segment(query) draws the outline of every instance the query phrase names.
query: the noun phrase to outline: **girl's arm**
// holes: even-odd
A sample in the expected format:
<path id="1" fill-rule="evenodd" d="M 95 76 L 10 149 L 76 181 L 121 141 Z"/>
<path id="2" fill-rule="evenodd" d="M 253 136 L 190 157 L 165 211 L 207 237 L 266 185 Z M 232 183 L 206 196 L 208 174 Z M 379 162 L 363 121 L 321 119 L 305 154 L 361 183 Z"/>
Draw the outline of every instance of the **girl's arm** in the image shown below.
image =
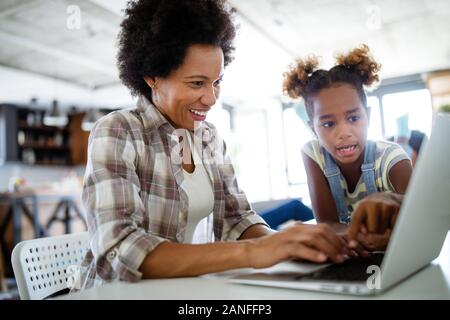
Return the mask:
<path id="1" fill-rule="evenodd" d="M 363 225 L 369 234 L 360 235 L 360 242 L 363 243 L 364 247 L 370 250 L 384 250 L 388 243 L 390 236 L 390 230 L 394 227 L 397 216 L 400 210 L 401 204 L 409 182 L 412 172 L 412 167 L 411 163 L 408 159 L 404 159 L 395 164 L 389 171 L 389 179 L 395 191 L 394 193 L 376 193 L 369 196 L 361 201 L 353 214 L 352 221 L 348 234 L 348 239 L 356 239 L 357 236 Z M 351 245 L 357 245 L 354 241 Z"/>
<path id="2" fill-rule="evenodd" d="M 346 230 L 346 224 L 340 224 L 337 210 L 329 185 L 325 176 L 319 166 L 308 156 L 302 151 L 302 155 L 303 161 L 307 175 L 307 181 L 314 214 L 317 222 L 329 224 L 336 232 L 342 232 Z"/>
<path id="3" fill-rule="evenodd" d="M 401 194 L 405 194 L 412 172 L 412 168 L 411 161 L 404 159 L 395 164 L 389 171 L 389 179 L 396 193 Z"/>

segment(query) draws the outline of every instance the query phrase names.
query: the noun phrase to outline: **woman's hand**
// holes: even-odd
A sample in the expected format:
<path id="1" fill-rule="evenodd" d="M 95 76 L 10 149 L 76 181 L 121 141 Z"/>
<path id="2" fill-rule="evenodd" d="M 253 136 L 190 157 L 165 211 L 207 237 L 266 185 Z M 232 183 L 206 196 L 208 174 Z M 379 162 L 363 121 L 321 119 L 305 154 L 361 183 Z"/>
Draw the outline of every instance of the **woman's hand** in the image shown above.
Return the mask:
<path id="1" fill-rule="evenodd" d="M 353 248 L 360 244 L 367 249 L 374 250 L 380 250 L 385 249 L 389 240 L 390 234 L 395 224 L 396 219 L 404 196 L 393 193 L 384 193 L 374 193 L 360 201 L 355 211 L 352 216 L 351 224 L 348 230 L 347 237 L 349 241 L 349 246 Z"/>
<path id="2" fill-rule="evenodd" d="M 331 227 L 325 224 L 311 225 L 298 223 L 294 225 L 274 234 L 255 239 L 243 240 L 247 242 L 247 256 L 249 260 L 249 265 L 254 268 L 262 268 L 269 267 L 279 262 L 286 260 L 307 260 L 318 263 L 324 263 L 328 258 L 332 261 L 338 263 L 343 262 L 350 252 L 347 248 L 345 241 L 335 233 Z"/>

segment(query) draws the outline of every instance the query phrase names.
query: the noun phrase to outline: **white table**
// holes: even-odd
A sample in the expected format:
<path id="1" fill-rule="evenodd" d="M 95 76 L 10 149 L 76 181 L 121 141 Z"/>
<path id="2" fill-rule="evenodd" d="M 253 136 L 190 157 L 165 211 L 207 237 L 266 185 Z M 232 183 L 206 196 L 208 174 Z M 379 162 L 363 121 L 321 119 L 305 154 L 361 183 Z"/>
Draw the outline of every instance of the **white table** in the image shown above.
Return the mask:
<path id="1" fill-rule="evenodd" d="M 99 287 L 82 291 L 69 295 L 59 297 L 58 299 L 149 299 L 174 300 L 238 300 L 242 299 L 259 300 L 269 299 L 274 300 L 307 299 L 450 299 L 450 232 L 449 232 L 439 257 L 428 266 L 380 295 L 369 297 L 361 297 L 346 295 L 322 293 L 299 290 L 263 287 L 229 283 L 226 279 L 212 279 L 208 277 L 195 277 L 171 279 L 143 280 L 137 283 L 115 282 Z"/>

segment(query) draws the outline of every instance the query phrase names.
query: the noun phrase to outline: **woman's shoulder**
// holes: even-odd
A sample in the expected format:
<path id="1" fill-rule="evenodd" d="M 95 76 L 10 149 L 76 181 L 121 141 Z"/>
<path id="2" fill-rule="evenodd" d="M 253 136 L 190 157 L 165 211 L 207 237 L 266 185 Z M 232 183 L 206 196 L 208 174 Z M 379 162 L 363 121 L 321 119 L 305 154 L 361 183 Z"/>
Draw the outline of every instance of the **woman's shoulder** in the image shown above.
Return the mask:
<path id="1" fill-rule="evenodd" d="M 127 108 L 113 111 L 102 117 L 96 123 L 97 127 L 113 127 L 117 128 L 130 126 L 133 123 L 138 123 L 136 115 L 137 108 Z"/>
<path id="2" fill-rule="evenodd" d="M 102 117 L 97 121 L 96 125 L 96 129 L 113 129 L 132 130 L 139 129 L 143 128 L 143 124 L 137 108 L 133 107 L 113 111 Z"/>
<path id="3" fill-rule="evenodd" d="M 136 108 L 127 108 L 113 111 L 102 117 L 96 122 L 91 132 L 91 139 L 96 138 L 108 138 L 122 139 L 130 139 L 131 135 L 136 140 L 136 133 L 140 136 L 139 132 L 143 132 L 143 125 L 141 121 L 136 113 Z"/>

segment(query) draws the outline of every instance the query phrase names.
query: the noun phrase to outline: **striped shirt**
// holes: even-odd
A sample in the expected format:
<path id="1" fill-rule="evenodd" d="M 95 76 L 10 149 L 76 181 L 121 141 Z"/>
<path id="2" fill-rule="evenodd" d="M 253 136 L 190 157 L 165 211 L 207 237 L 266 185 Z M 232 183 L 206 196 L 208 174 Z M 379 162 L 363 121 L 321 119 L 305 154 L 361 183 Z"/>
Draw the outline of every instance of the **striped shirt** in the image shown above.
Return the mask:
<path id="1" fill-rule="evenodd" d="M 180 134 L 147 99 L 141 96 L 136 107 L 113 112 L 99 120 L 91 131 L 88 149 L 88 159 L 83 188 L 83 202 L 86 208 L 88 228 L 90 239 L 90 248 L 81 267 L 81 288 L 96 286 L 106 281 L 117 280 L 136 281 L 143 277 L 139 269 L 145 257 L 161 243 L 167 240 L 183 244 L 188 218 L 188 196 L 185 188 L 182 164 L 179 156 L 181 148 Z M 203 121 L 195 135 L 200 134 L 202 161 L 211 181 L 214 197 L 213 213 L 208 217 L 208 233 L 205 238 L 206 242 L 237 240 L 246 229 L 255 224 L 267 224 L 251 208 L 244 193 L 239 189 L 233 167 L 227 154 L 225 144 L 212 124 Z"/>
<path id="2" fill-rule="evenodd" d="M 386 141 L 376 141 L 375 164 L 375 183 L 378 192 L 396 192 L 390 181 L 389 176 L 390 169 L 401 160 L 410 160 L 404 149 L 397 144 Z M 362 175 L 361 175 L 353 192 L 349 192 L 346 179 L 344 177 L 341 172 L 340 180 L 344 193 L 345 199 L 350 215 L 355 210 L 357 202 L 361 200 L 365 197 L 366 187 Z M 321 146 L 318 140 L 311 140 L 303 146 L 302 151 L 316 163 L 324 173 L 325 159 Z"/>

